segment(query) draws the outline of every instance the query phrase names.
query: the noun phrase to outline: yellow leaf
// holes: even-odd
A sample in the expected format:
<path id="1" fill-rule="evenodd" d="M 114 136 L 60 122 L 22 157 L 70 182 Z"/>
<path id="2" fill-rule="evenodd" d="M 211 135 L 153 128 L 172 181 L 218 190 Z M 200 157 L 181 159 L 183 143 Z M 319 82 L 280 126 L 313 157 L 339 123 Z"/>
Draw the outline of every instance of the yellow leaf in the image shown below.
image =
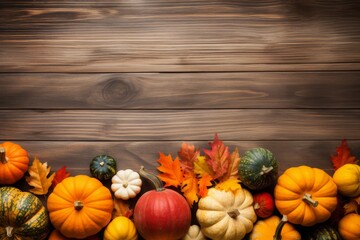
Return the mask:
<path id="1" fill-rule="evenodd" d="M 194 202 L 197 202 L 198 200 L 198 194 L 197 196 L 198 188 L 198 182 L 196 176 L 192 173 L 189 172 L 185 174 L 184 178 L 185 178 L 182 184 L 181 189 L 186 199 L 190 206 L 192 206 Z"/>
<path id="2" fill-rule="evenodd" d="M 164 187 L 167 187 L 172 186 L 176 187 L 180 186 L 183 180 L 183 175 L 178 157 L 177 156 L 175 160 L 172 160 L 172 158 L 170 154 L 167 156 L 160 152 L 160 156 L 158 160 L 158 161 L 161 165 L 156 168 L 162 173 L 157 176 L 165 183 Z"/>
<path id="3" fill-rule="evenodd" d="M 48 167 L 47 162 L 43 163 L 42 164 L 36 156 L 31 166 L 29 167 L 28 172 L 30 176 L 25 178 L 27 179 L 26 180 L 30 186 L 35 187 L 29 190 L 29 191 L 37 195 L 43 195 L 47 194 L 50 187 L 55 176 L 55 173 L 52 174 L 48 177 L 47 177 L 50 172 L 51 167 Z"/>
<path id="4" fill-rule="evenodd" d="M 241 185 L 239 184 L 239 180 L 235 178 L 231 178 L 225 181 L 221 182 L 220 182 L 217 184 L 216 184 L 215 188 L 219 190 L 231 191 L 235 191 L 241 188 Z"/>
<path id="5" fill-rule="evenodd" d="M 200 175 L 202 177 L 206 175 L 213 176 L 213 172 L 207 163 L 206 160 L 205 156 L 201 156 L 199 155 L 194 163 L 194 173 Z"/>

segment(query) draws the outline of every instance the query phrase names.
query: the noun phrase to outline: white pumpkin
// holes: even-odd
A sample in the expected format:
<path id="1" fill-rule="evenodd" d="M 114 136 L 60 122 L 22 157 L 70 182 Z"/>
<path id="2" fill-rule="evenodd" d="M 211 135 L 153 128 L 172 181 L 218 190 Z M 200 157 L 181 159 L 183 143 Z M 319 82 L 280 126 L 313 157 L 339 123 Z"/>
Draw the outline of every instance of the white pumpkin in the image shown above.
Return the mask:
<path id="1" fill-rule="evenodd" d="M 205 235 L 201 232 L 200 227 L 197 225 L 191 225 L 187 233 L 182 239 L 183 240 L 206 240 L 206 239 Z"/>
<path id="2" fill-rule="evenodd" d="M 111 189 L 114 193 L 114 196 L 119 199 L 126 200 L 133 198 L 141 191 L 142 181 L 139 174 L 136 172 L 130 169 L 125 169 L 127 170 L 121 170 L 116 173 L 117 174 L 112 177 L 112 182 Z"/>
<path id="3" fill-rule="evenodd" d="M 239 240 L 244 238 L 246 234 L 252 231 L 254 223 L 257 219 L 253 206 L 253 198 L 250 192 L 245 189 L 238 189 L 236 192 L 220 190 L 213 188 L 208 190 L 208 195 L 200 200 L 196 214 L 197 219 L 201 227 L 201 230 L 204 235 L 214 240 L 232 240 L 236 239 Z"/>

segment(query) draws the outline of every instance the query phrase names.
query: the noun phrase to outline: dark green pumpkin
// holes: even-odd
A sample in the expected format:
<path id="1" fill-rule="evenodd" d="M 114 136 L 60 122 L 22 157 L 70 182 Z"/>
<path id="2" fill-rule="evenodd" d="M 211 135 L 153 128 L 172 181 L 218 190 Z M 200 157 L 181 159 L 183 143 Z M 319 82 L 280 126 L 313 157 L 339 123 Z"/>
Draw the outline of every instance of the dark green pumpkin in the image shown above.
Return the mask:
<path id="1" fill-rule="evenodd" d="M 28 192 L 23 192 L 16 188 L 12 187 L 0 187 L 0 240 L 20 239 L 23 240 L 42 240 L 46 238 L 50 229 L 50 224 L 47 210 L 36 196 Z"/>
<path id="2" fill-rule="evenodd" d="M 313 230 L 309 230 L 305 231 L 307 233 L 302 237 L 306 240 L 341 240 L 341 238 L 337 230 L 328 225 L 323 225 L 313 228 Z"/>
<path id="3" fill-rule="evenodd" d="M 93 176 L 101 181 L 110 179 L 111 178 L 115 175 L 116 171 L 116 161 L 113 157 L 106 155 L 100 155 L 93 158 L 90 164 L 90 171 Z"/>
<path id="4" fill-rule="evenodd" d="M 278 165 L 273 155 L 269 150 L 262 148 L 258 147 L 249 150 L 245 152 L 241 159 L 238 169 L 240 179 L 243 184 L 249 188 L 253 190 L 260 190 L 275 184 L 277 179 L 278 173 Z"/>

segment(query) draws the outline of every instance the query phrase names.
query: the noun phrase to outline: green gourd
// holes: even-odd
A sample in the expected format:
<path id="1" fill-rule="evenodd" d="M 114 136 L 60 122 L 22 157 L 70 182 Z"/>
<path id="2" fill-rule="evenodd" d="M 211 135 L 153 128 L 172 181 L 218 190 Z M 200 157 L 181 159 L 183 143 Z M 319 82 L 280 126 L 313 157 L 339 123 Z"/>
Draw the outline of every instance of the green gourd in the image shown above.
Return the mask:
<path id="1" fill-rule="evenodd" d="M 253 190 L 260 190 L 268 187 L 275 184 L 277 179 L 278 173 L 278 166 L 277 162 L 274 157 L 273 153 L 268 150 L 263 148 L 258 147 L 246 151 L 242 157 L 238 167 L 239 177 L 242 183 L 249 188 Z"/>
<path id="2" fill-rule="evenodd" d="M 116 165 L 117 167 L 116 161 L 113 157 L 106 155 L 99 155 L 95 157 L 91 160 L 90 167 L 90 171 L 92 175 L 93 176 L 98 179 L 102 181 L 104 180 L 108 180 L 114 176 L 116 172 Z"/>
<path id="3" fill-rule="evenodd" d="M 304 236 L 302 237 L 306 240 L 341 240 L 341 238 L 337 230 L 330 226 L 326 224 L 324 225 L 317 226 L 312 230 L 308 230 L 304 232 L 308 233 Z"/>
<path id="4" fill-rule="evenodd" d="M 23 192 L 16 188 L 7 186 L 0 188 L 0 240 L 20 239 L 25 240 L 41 240 L 46 239 L 50 228 L 50 224 L 47 210 L 45 208 L 40 200 L 34 195 L 28 192 Z"/>

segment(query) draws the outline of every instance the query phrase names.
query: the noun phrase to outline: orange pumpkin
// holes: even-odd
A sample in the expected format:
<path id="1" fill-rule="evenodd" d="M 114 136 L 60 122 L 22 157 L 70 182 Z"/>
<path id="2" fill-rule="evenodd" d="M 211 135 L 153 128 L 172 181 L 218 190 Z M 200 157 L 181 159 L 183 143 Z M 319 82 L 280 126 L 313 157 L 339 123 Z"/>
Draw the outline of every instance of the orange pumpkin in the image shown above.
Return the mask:
<path id="1" fill-rule="evenodd" d="M 112 216 L 113 204 L 112 196 L 110 190 L 104 186 L 100 181 L 95 178 L 83 175 L 79 175 L 74 177 L 69 177 L 65 179 L 55 187 L 54 191 L 49 196 L 47 203 L 47 207 L 49 212 L 50 220 L 54 227 L 62 233 L 65 237 L 72 238 L 85 238 L 96 234 L 110 222 Z"/>
<path id="2" fill-rule="evenodd" d="M 341 236 L 344 240 L 356 240 L 360 239 L 360 215 L 359 215 L 356 213 L 350 213 L 346 215 L 339 221 L 338 228 L 338 230 Z"/>
<path id="3" fill-rule="evenodd" d="M 28 169 L 29 159 L 27 151 L 17 144 L 10 142 L 5 142 L 0 145 L 0 184 L 5 184 L 9 185 L 13 184 L 22 178 L 24 174 Z"/>
<path id="4" fill-rule="evenodd" d="M 306 166 L 288 168 L 279 178 L 274 190 L 275 204 L 280 213 L 284 215 L 287 215 L 289 222 L 306 226 L 311 226 L 325 221 L 330 218 L 331 214 L 335 209 L 337 205 L 337 186 L 329 175 L 323 170 Z"/>
<path id="5" fill-rule="evenodd" d="M 74 238 L 67 238 L 61 234 L 58 230 L 57 231 L 56 229 L 52 231 L 48 239 L 49 240 L 77 240 Z M 91 236 L 87 238 L 83 239 L 84 240 L 100 240 L 100 237 L 96 235 L 92 235 L 94 236 Z"/>

